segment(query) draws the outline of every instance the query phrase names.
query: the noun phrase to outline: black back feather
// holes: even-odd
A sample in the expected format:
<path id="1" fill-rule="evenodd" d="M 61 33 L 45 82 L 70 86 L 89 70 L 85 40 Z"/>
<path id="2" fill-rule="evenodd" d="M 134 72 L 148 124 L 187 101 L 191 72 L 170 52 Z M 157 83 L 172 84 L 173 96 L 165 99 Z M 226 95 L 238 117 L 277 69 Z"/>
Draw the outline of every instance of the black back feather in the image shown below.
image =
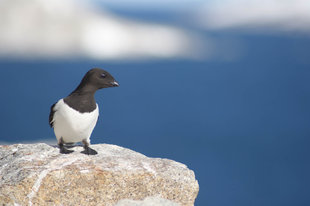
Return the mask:
<path id="1" fill-rule="evenodd" d="M 55 111 L 54 108 L 56 104 L 55 102 L 51 107 L 50 109 L 49 120 L 49 124 L 52 129 L 54 125 L 53 124 L 53 120 Z"/>

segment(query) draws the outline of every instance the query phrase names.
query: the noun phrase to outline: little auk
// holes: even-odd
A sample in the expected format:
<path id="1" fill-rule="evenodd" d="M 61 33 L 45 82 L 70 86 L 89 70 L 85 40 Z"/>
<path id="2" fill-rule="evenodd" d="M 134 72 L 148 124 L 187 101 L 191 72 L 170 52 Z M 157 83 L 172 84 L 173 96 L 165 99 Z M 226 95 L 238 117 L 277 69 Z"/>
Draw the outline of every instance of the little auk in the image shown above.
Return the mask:
<path id="1" fill-rule="evenodd" d="M 70 95 L 60 100 L 51 106 L 49 118 L 49 123 L 52 128 L 54 128 L 54 132 L 57 139 L 60 150 L 60 153 L 67 154 L 73 152 L 73 151 L 66 148 L 65 145 L 71 145 L 77 142 L 82 142 L 85 150 L 81 152 L 92 156 L 98 153 L 89 147 L 91 134 L 95 126 L 99 116 L 99 109 L 94 97 L 95 92 L 99 89 L 111 87 L 118 87 L 119 85 L 112 76 L 105 70 L 97 68 L 93 68 L 87 72 L 78 86 Z"/>

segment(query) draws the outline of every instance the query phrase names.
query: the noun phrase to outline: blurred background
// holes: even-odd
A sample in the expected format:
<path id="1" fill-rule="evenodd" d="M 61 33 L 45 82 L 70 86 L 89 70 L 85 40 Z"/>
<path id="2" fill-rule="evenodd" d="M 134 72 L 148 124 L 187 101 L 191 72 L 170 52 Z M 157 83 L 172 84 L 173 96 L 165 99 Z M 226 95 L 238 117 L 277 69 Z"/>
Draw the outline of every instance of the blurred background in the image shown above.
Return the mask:
<path id="1" fill-rule="evenodd" d="M 96 92 L 96 99 L 100 107 L 100 117 L 91 139 L 93 144 L 102 143 L 116 144 L 142 153 L 148 156 L 172 159 L 185 164 L 194 171 L 201 187 L 195 206 L 275 206 L 308 205 L 310 201 L 309 191 L 310 179 L 309 151 L 310 139 L 310 2 L 306 0 L 209 0 L 169 0 L 132 1 L 78 0 L 0 0 L 0 92 L 1 96 L 0 139 L 1 144 L 40 142 L 56 144 L 54 134 L 48 123 L 49 107 L 59 99 L 68 95 L 79 83 L 84 74 L 91 68 L 98 67 L 108 70 L 120 84 L 119 88 L 106 89 Z"/>

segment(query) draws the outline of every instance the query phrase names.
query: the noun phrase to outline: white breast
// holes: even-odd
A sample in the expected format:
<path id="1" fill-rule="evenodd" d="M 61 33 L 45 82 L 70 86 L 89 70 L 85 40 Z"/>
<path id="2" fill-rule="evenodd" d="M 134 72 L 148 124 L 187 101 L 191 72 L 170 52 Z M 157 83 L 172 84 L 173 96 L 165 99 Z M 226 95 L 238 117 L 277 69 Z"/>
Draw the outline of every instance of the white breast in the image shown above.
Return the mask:
<path id="1" fill-rule="evenodd" d="M 56 103 L 54 109 L 55 111 L 53 120 L 54 124 L 54 131 L 58 142 L 62 136 L 64 143 L 72 143 L 79 142 L 85 139 L 88 141 L 95 126 L 98 118 L 99 112 L 98 106 L 96 103 L 96 109 L 89 113 L 81 113 L 73 109 L 63 102 L 63 98 Z"/>

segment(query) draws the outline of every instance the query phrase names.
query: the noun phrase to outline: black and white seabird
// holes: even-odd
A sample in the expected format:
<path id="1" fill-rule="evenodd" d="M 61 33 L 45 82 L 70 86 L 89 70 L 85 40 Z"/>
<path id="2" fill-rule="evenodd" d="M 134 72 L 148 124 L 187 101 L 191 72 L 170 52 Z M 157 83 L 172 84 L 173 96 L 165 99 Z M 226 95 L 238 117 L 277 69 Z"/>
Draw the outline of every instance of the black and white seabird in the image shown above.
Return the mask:
<path id="1" fill-rule="evenodd" d="M 120 86 L 119 85 L 112 76 L 106 71 L 95 67 L 87 72 L 78 86 L 70 95 L 60 100 L 51 106 L 49 118 L 49 123 L 52 128 L 54 128 L 54 132 L 57 139 L 60 150 L 60 153 L 64 153 L 66 154 L 74 151 L 66 149 L 64 145 L 67 144 L 72 144 L 78 142 L 83 142 L 85 151 L 82 152 L 89 155 L 94 155 L 98 153 L 89 147 L 90 143 L 90 137 L 98 119 L 99 113 L 98 105 L 95 100 L 94 95 L 98 89 Z"/>

